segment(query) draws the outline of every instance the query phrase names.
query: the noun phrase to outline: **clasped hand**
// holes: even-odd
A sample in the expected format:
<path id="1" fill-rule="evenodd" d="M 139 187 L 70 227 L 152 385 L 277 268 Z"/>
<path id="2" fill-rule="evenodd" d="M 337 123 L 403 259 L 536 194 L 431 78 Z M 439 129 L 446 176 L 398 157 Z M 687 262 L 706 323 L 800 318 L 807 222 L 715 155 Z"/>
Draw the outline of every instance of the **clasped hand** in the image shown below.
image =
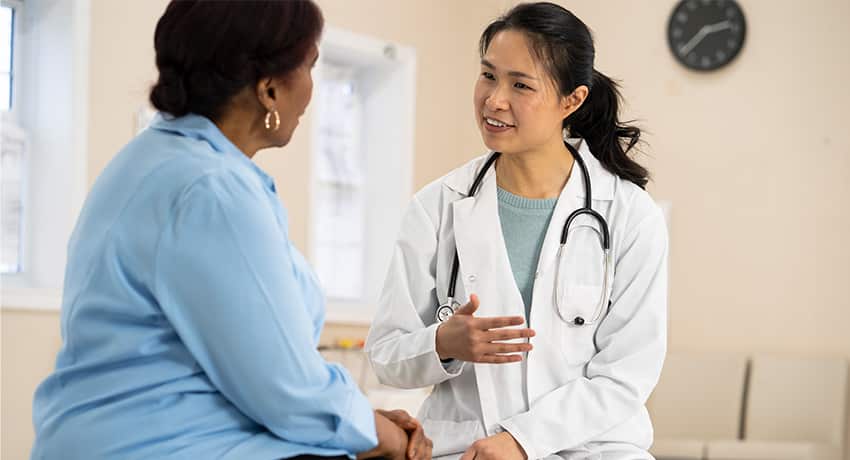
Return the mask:
<path id="1" fill-rule="evenodd" d="M 360 460 L 374 458 L 381 458 L 391 460 L 431 460 L 433 444 L 431 440 L 426 437 L 421 423 L 403 410 L 375 410 L 375 417 L 376 429 L 378 437 L 378 446 L 369 451 L 358 454 L 357 459 Z"/>

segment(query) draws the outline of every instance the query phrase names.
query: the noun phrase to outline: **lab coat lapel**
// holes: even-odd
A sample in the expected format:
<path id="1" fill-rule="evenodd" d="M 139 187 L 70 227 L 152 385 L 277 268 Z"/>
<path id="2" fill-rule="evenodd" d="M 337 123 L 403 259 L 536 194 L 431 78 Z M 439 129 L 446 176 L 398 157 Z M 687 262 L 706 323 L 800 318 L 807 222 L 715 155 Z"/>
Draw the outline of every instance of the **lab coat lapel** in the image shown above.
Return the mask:
<path id="1" fill-rule="evenodd" d="M 454 230 L 460 263 L 459 281 L 463 283 L 465 294 L 477 293 L 481 302 L 475 316 L 524 316 L 523 302 L 515 282 L 505 247 L 498 212 L 497 189 L 495 174 L 491 171 L 484 179 L 476 196 L 464 198 L 453 203 Z M 475 372 L 485 427 L 489 436 L 498 427 L 499 419 L 498 388 L 504 387 L 504 379 L 521 378 L 520 367 L 509 369 L 502 365 L 494 365 L 475 363 Z M 461 304 L 465 303 L 465 299 L 458 299 Z"/>
<path id="2" fill-rule="evenodd" d="M 473 293 L 478 294 L 481 304 L 476 316 L 489 316 L 524 315 L 524 306 L 515 282 L 506 250 L 499 217 L 495 175 L 491 171 L 484 179 L 476 196 L 464 198 L 453 203 L 454 230 L 460 263 L 459 282 L 463 283 L 466 295 Z M 467 299 L 458 299 L 462 305 Z"/>

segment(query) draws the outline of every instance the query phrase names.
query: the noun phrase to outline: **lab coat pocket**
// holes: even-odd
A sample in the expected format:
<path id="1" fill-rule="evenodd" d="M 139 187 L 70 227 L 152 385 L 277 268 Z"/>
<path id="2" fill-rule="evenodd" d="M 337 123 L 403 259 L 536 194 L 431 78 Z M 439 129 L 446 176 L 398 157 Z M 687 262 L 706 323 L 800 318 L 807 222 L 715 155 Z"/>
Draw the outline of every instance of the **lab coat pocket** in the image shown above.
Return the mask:
<path id="1" fill-rule="evenodd" d="M 560 300 L 557 306 L 559 315 L 562 321 L 560 331 L 562 335 L 562 352 L 568 364 L 577 365 L 583 364 L 589 361 L 596 351 L 593 339 L 595 331 L 602 314 L 598 310 L 602 289 L 602 285 L 588 285 L 573 284 L 564 286 L 563 291 L 558 293 Z"/>
<path id="2" fill-rule="evenodd" d="M 434 444 L 432 456 L 437 457 L 465 452 L 475 441 L 486 437 L 482 424 L 478 421 L 473 420 L 467 421 L 458 421 L 427 419 L 427 418 L 422 420 L 422 422 L 425 434 L 432 440 Z"/>

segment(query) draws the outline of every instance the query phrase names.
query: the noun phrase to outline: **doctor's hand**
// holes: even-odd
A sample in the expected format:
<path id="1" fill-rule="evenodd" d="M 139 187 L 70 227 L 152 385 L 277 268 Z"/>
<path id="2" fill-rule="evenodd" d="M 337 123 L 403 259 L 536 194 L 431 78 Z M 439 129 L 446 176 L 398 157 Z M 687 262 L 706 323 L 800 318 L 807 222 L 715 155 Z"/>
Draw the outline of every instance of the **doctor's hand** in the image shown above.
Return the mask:
<path id="1" fill-rule="evenodd" d="M 424 429 L 420 422 L 405 411 L 400 409 L 391 411 L 379 410 L 376 411 L 394 423 L 406 432 L 408 436 L 408 442 L 406 454 L 408 460 L 431 460 L 432 455 L 433 443 L 430 439 L 425 436 Z"/>
<path id="2" fill-rule="evenodd" d="M 472 294 L 469 302 L 461 307 L 447 320 L 438 326 L 436 334 L 436 350 L 440 359 L 457 359 L 468 362 L 491 363 L 509 363 L 521 361 L 523 357 L 517 353 L 530 351 L 533 346 L 529 343 L 505 343 L 501 341 L 531 337 L 536 334 L 531 328 L 510 328 L 524 323 L 524 318 L 518 316 L 508 317 L 493 317 L 477 318 L 473 316 L 479 305 L 478 295 Z"/>
<path id="3" fill-rule="evenodd" d="M 527 455 L 523 449 L 510 433 L 506 432 L 502 432 L 477 441 L 465 451 L 460 460 L 527 460 Z"/>

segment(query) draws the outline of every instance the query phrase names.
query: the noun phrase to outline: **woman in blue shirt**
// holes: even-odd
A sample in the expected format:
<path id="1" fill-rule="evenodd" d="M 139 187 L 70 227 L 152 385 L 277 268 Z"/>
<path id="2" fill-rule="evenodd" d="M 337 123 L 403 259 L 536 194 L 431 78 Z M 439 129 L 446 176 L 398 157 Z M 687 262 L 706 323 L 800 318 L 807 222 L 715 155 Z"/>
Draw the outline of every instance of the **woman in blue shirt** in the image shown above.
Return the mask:
<path id="1" fill-rule="evenodd" d="M 34 404 L 35 442 L 32 459 L 113 458 L 266 459 L 356 456 L 422 459 L 431 457 L 430 443 L 417 421 L 401 411 L 374 412 L 346 370 L 325 362 L 316 350 L 324 313 L 323 297 L 313 272 L 288 238 L 288 221 L 271 178 L 250 160 L 259 149 L 287 144 L 312 95 L 311 68 L 319 55 L 316 44 L 323 26 L 322 13 L 311 0 L 254 2 L 194 1 L 172 1 L 156 26 L 155 45 L 159 76 L 149 101 L 163 114 L 115 156 L 92 188 L 70 241 L 61 320 L 63 343 L 54 371 L 37 389 Z"/>

